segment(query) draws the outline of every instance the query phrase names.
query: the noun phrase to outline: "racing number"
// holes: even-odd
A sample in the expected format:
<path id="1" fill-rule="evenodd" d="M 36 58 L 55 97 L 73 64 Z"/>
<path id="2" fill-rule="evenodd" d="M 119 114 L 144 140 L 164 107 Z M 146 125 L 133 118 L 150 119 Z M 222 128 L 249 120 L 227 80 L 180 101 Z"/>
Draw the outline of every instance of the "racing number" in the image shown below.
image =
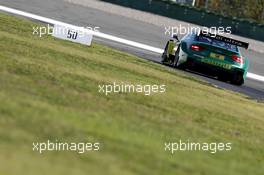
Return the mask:
<path id="1" fill-rule="evenodd" d="M 67 38 L 75 40 L 77 39 L 78 33 L 76 31 L 68 30 L 68 33 Z"/>

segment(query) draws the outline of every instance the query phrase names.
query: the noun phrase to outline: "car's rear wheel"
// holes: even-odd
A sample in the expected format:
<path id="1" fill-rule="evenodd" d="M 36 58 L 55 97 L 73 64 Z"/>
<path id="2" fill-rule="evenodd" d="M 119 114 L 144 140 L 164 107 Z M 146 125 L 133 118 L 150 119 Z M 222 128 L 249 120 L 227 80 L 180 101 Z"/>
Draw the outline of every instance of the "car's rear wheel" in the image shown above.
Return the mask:
<path id="1" fill-rule="evenodd" d="M 219 78 L 217 79 L 224 82 L 228 81 L 228 79 L 226 75 L 225 74 L 222 74 L 217 76 Z"/>
<path id="2" fill-rule="evenodd" d="M 235 72 L 232 76 L 231 82 L 232 84 L 240 86 L 244 84 L 244 80 L 243 73 L 241 72 Z"/>

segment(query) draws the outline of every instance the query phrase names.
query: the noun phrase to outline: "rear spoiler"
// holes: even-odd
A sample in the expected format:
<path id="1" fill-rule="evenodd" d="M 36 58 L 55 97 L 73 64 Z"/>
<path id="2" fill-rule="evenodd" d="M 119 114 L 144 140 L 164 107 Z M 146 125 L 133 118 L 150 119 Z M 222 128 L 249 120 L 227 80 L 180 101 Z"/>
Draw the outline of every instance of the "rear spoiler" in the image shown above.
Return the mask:
<path id="1" fill-rule="evenodd" d="M 201 31 L 199 35 L 199 36 L 206 37 L 212 39 L 219 40 L 217 41 L 222 41 L 226 43 L 232 44 L 243 48 L 248 49 L 249 45 L 249 43 L 244 42 L 240 41 L 230 38 L 229 38 L 222 36 L 214 34 L 207 32 L 205 32 Z"/>

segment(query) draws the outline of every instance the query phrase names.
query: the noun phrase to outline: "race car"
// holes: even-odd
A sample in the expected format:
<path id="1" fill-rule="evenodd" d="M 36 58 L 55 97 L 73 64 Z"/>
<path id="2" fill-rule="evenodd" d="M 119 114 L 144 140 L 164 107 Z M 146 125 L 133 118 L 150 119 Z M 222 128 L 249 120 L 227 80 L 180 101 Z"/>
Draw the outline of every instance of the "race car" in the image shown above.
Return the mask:
<path id="1" fill-rule="evenodd" d="M 166 46 L 162 55 L 162 63 L 168 65 L 168 64 L 176 68 L 189 69 L 198 68 L 204 71 L 209 72 L 220 80 L 225 81 L 230 81 L 231 83 L 239 86 L 243 84 L 246 78 L 249 62 L 247 58 L 242 56 L 239 47 L 243 48 L 248 49 L 249 44 L 244 42 L 202 31 L 198 33 L 192 32 L 186 35 L 180 40 L 178 38 L 175 34 L 172 39 L 167 42 Z"/>

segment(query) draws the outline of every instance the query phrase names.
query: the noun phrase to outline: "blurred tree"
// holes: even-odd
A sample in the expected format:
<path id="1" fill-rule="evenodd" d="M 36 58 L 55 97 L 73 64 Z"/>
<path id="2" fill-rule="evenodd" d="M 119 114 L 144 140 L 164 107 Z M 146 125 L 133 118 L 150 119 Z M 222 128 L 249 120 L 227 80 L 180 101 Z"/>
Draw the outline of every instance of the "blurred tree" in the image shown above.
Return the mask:
<path id="1" fill-rule="evenodd" d="M 200 8 L 204 8 L 205 4 L 205 0 L 196 0 L 195 2 L 195 6 Z"/>
<path id="2" fill-rule="evenodd" d="M 253 1 L 247 0 L 246 11 L 246 16 L 250 17 L 250 18 L 254 19 L 259 22 L 263 21 L 264 19 L 264 0 L 257 0 Z"/>
<path id="3" fill-rule="evenodd" d="M 200 8 L 204 8 L 211 11 L 222 14 L 222 15 L 235 17 L 240 18 L 245 18 L 257 21 L 258 22 L 264 22 L 264 0 L 196 0 L 195 2 L 195 6 Z"/>

